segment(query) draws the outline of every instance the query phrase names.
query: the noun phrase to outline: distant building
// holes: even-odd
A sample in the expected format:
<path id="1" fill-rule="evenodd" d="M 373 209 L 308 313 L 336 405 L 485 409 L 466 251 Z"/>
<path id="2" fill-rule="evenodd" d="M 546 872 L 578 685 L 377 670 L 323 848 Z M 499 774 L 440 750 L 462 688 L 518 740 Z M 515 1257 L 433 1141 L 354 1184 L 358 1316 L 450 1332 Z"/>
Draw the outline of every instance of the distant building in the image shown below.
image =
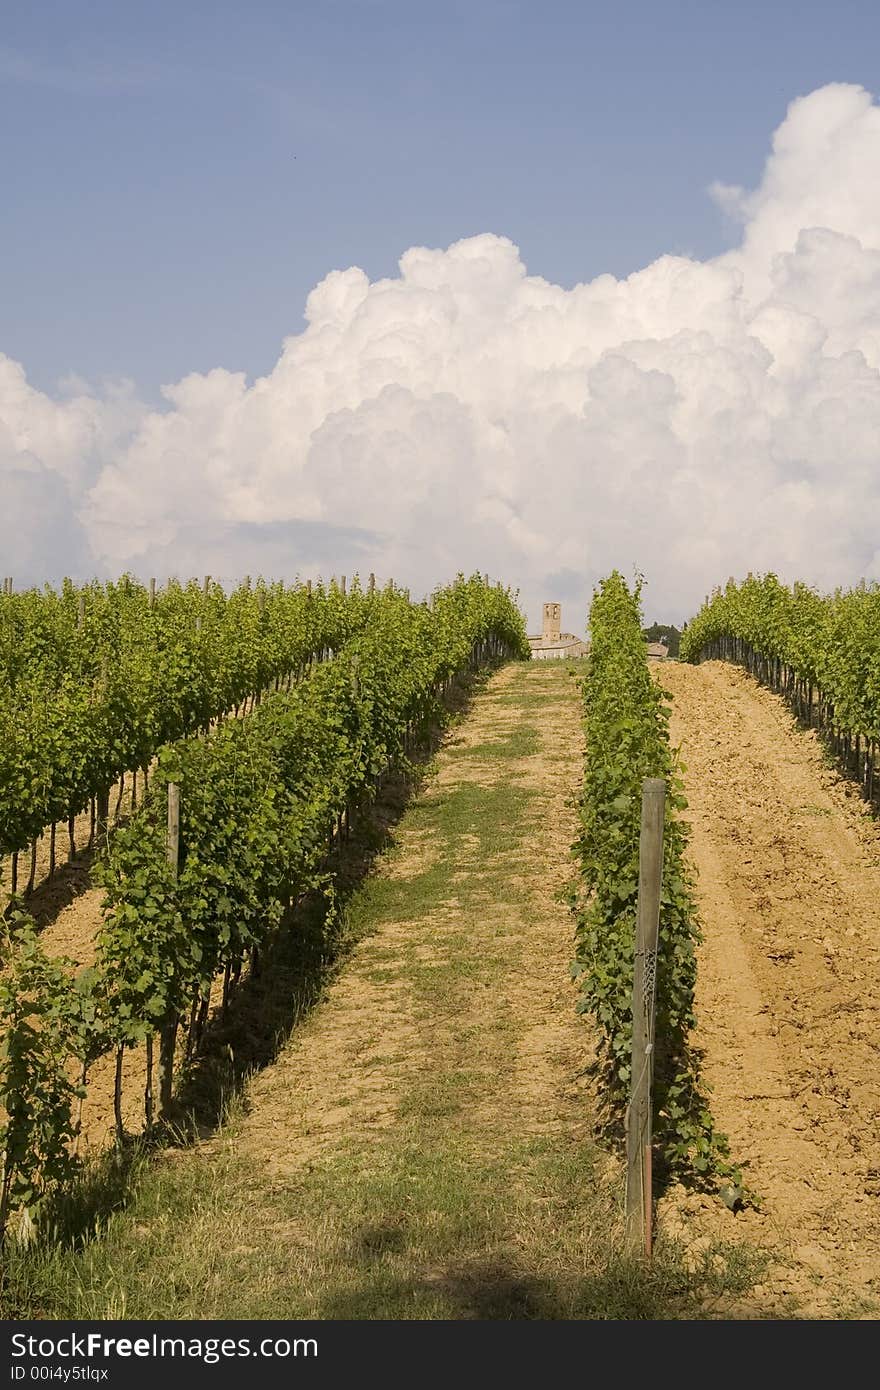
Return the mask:
<path id="1" fill-rule="evenodd" d="M 669 648 L 662 642 L 651 642 L 647 644 L 647 655 L 649 660 L 665 660 L 668 655 Z"/>
<path id="2" fill-rule="evenodd" d="M 589 651 L 589 644 L 574 634 L 561 632 L 561 604 L 551 602 L 543 604 L 543 630 L 541 636 L 528 636 L 532 659 L 569 658 L 586 656 Z"/>

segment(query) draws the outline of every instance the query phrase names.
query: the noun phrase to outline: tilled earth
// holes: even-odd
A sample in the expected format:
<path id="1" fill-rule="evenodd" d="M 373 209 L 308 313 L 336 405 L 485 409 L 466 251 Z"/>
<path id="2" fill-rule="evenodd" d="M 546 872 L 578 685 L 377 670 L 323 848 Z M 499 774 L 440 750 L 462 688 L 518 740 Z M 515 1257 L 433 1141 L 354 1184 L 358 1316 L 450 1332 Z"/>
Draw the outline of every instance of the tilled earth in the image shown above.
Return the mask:
<path id="1" fill-rule="evenodd" d="M 681 747 L 705 939 L 699 953 L 697 1042 L 705 1049 L 704 1074 L 713 1091 L 713 1113 L 730 1140 L 734 1159 L 747 1162 L 747 1181 L 760 1198 L 760 1210 L 730 1214 L 718 1205 L 674 1190 L 661 1204 L 664 1222 L 694 1244 L 725 1232 L 756 1240 L 774 1251 L 769 1273 L 740 1316 L 876 1317 L 880 1308 L 880 830 L 857 794 L 828 765 L 815 732 L 799 729 L 783 701 L 735 667 L 712 661 L 697 667 L 668 662 L 657 675 L 672 696 L 672 742 Z"/>

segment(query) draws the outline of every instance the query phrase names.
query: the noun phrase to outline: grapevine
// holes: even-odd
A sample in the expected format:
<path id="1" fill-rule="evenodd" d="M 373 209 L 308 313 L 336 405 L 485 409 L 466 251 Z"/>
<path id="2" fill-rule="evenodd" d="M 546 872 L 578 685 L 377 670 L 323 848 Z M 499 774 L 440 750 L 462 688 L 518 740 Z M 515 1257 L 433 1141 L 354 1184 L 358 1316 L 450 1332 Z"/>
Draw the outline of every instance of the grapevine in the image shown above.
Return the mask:
<path id="1" fill-rule="evenodd" d="M 602 1056 L 613 1115 L 623 1116 L 631 1082 L 632 1006 L 635 930 L 638 894 L 641 787 L 644 777 L 664 778 L 667 789 L 657 980 L 655 1075 L 655 1131 L 665 1163 L 673 1173 L 707 1186 L 720 1181 L 723 1198 L 732 1206 L 743 1199 L 742 1176 L 730 1161 L 728 1140 L 716 1130 L 699 1076 L 698 1058 L 689 1037 L 694 1026 L 695 948 L 700 938 L 692 877 L 686 861 L 687 828 L 680 814 L 686 807 L 679 763 L 669 744 L 667 696 L 651 678 L 643 639 L 638 585 L 633 593 L 616 571 L 599 585 L 590 612 L 591 647 L 589 671 L 583 683 L 586 738 L 584 782 L 579 805 L 580 830 L 574 848 L 580 878 L 571 900 L 576 916 L 576 957 L 572 970 L 582 989 L 579 1011 L 592 1013 L 600 1027 Z"/>
<path id="2" fill-rule="evenodd" d="M 457 675 L 500 659 L 529 656 L 523 621 L 510 593 L 475 576 L 438 590 L 425 605 L 392 588 L 370 601 L 369 619 L 339 641 L 334 660 L 311 663 L 299 678 L 263 695 L 244 717 L 214 724 L 161 746 L 147 792 L 135 814 L 106 838 L 94 871 L 107 896 L 93 974 L 72 980 L 64 963 L 45 963 L 27 932 L 10 945 L 11 958 L 26 963 L 12 969 L 20 988 L 5 995 L 13 1058 L 26 1055 L 15 1038 L 29 1038 L 34 1095 L 45 1093 L 45 1101 L 16 1111 L 14 1087 L 29 1095 L 17 1063 L 0 1076 L 0 1105 L 9 1113 L 6 1208 L 33 1200 L 34 1154 L 47 1183 L 57 1185 L 70 1176 L 77 1123 L 73 1108 L 95 1052 L 112 1047 L 116 1054 L 116 1140 L 124 1141 L 121 1099 L 126 1051 L 159 1038 L 160 1087 L 158 1119 L 169 1117 L 177 1043 L 182 1023 L 190 1055 L 208 1016 L 212 984 L 222 976 L 225 1000 L 248 959 L 252 970 L 290 905 L 310 892 L 322 895 L 332 921 L 335 887 L 331 848 L 390 768 L 407 766 L 412 746 L 444 717 L 444 694 Z M 15 998 L 50 999 L 55 1031 L 34 1031 L 13 1011 Z M 181 793 L 180 846 L 176 867 L 167 862 L 166 790 L 173 782 Z M 151 1082 L 144 1097 L 146 1126 L 153 1124 Z"/>
<path id="3" fill-rule="evenodd" d="M 857 780 L 867 801 L 877 803 L 880 786 L 876 773 L 880 738 L 880 586 L 863 584 L 854 589 L 824 596 L 801 582 L 788 587 L 771 573 L 761 576 L 749 575 L 739 586 L 731 580 L 723 591 L 719 588 L 687 626 L 682 638 L 682 656 L 691 662 L 713 657 L 739 662 L 758 679 L 783 695 L 801 721 L 824 731 L 845 771 Z"/>

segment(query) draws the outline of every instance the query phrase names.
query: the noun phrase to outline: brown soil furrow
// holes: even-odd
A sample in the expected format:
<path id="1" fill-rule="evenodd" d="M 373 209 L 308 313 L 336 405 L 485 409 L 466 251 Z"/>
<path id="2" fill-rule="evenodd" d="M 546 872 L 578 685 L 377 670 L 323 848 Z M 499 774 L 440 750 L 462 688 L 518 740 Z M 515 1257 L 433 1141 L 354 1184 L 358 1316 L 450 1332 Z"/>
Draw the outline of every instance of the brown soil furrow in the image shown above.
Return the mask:
<path id="1" fill-rule="evenodd" d="M 815 734 L 797 727 L 782 701 L 737 669 L 715 662 L 696 667 L 669 663 L 657 674 L 672 695 L 672 740 L 681 747 L 705 940 L 700 950 L 697 995 L 698 1033 L 717 1122 L 730 1135 L 734 1157 L 747 1161 L 749 1182 L 762 1199 L 762 1209 L 733 1216 L 676 1192 L 663 1204 L 669 1220 L 695 1229 L 747 1234 L 769 1244 L 784 1261 L 757 1292 L 772 1316 L 790 1309 L 811 1316 L 876 1315 L 880 1297 L 880 1091 L 875 1082 L 878 1058 L 876 1026 L 880 1010 L 880 953 L 877 930 L 880 895 L 880 831 L 856 797 L 826 765 Z"/>

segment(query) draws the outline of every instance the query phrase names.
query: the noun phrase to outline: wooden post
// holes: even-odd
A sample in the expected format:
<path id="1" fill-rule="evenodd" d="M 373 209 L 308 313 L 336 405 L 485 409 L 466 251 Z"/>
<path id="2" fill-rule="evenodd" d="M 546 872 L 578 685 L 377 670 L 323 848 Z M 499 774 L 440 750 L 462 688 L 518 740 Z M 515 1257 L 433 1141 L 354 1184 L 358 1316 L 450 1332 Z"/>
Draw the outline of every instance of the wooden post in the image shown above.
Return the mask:
<path id="1" fill-rule="evenodd" d="M 178 876 L 179 860 L 180 812 L 180 788 L 178 784 L 168 783 L 166 858 L 172 873 L 172 878 L 176 881 Z"/>
<path id="2" fill-rule="evenodd" d="M 343 597 L 346 595 L 346 576 L 343 574 L 340 579 L 340 591 Z"/>
<path id="3" fill-rule="evenodd" d="M 114 1109 L 116 1154 L 118 1159 L 124 1147 L 125 1134 L 122 1114 L 123 1068 L 125 1048 L 125 1044 L 117 1044 L 114 1086 Z"/>
<path id="4" fill-rule="evenodd" d="M 110 790 L 107 786 L 98 792 L 96 800 L 96 817 L 98 842 L 102 841 L 108 833 L 109 819 L 109 802 Z"/>
<path id="5" fill-rule="evenodd" d="M 375 575 L 372 571 L 369 575 L 368 588 L 368 594 L 373 596 L 376 586 L 376 582 Z"/>
<path id="6" fill-rule="evenodd" d="M 653 1069 L 657 954 L 663 857 L 663 838 L 666 789 L 664 779 L 648 778 L 643 780 L 639 856 L 639 885 L 633 987 L 633 1019 L 630 1102 L 627 1113 L 626 1133 L 627 1141 L 626 1228 L 628 1241 L 634 1246 L 641 1246 L 650 1257 L 651 1233 L 648 1214 L 651 1209 L 650 1153 L 652 1125 L 651 1096 Z"/>
<path id="7" fill-rule="evenodd" d="M 156 597 L 156 578 L 154 577 L 150 579 L 149 586 L 150 599 L 149 604 L 151 610 L 155 609 Z"/>
<path id="8" fill-rule="evenodd" d="M 25 890 L 25 896 L 30 896 L 33 891 L 35 883 L 37 851 L 38 840 L 42 835 L 42 831 L 40 837 L 36 837 L 32 842 L 31 849 L 29 876 Z"/>
<path id="9" fill-rule="evenodd" d="M 78 608 L 77 629 L 81 631 L 83 629 L 85 621 L 85 592 L 79 593 Z"/>
<path id="10" fill-rule="evenodd" d="M 168 1116 L 172 1102 L 174 1057 L 178 1021 L 176 1011 L 165 1018 L 160 1032 L 159 1079 L 159 1116 L 164 1119 Z M 166 857 L 173 880 L 177 880 L 179 867 L 180 815 L 180 788 L 178 784 L 168 783 Z"/>
<path id="11" fill-rule="evenodd" d="M 208 597 L 210 588 L 211 576 L 209 575 L 205 575 L 203 585 L 203 595 L 206 599 Z"/>
<path id="12" fill-rule="evenodd" d="M 145 1123 L 148 1130 L 152 1127 L 153 1121 L 153 1037 L 152 1033 L 148 1033 L 146 1040 L 146 1069 L 144 1099 L 144 1105 Z"/>
<path id="13" fill-rule="evenodd" d="M 77 1102 L 77 1112 L 74 1131 L 73 1153 L 75 1157 L 78 1153 L 82 1127 L 82 1117 L 89 1064 L 88 1058 L 83 1061 L 79 1076 L 80 1092 Z"/>

